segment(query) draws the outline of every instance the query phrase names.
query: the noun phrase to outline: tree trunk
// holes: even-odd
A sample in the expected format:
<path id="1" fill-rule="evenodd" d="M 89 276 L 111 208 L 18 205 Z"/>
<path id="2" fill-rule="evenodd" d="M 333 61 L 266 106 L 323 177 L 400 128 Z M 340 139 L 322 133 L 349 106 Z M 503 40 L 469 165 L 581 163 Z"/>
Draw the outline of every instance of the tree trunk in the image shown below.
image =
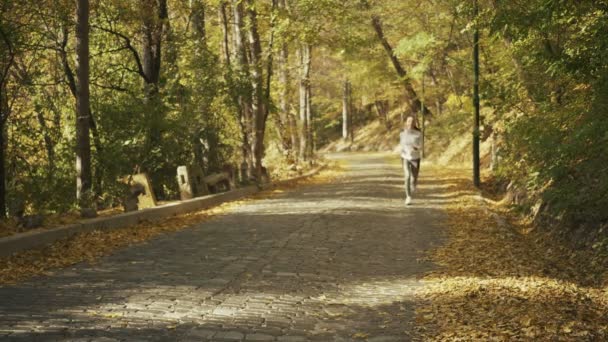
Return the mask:
<path id="1" fill-rule="evenodd" d="M 288 136 L 283 138 L 286 139 L 290 149 L 290 154 L 294 160 L 297 162 L 299 151 L 299 140 L 296 114 L 292 112 L 290 104 L 289 105 L 290 84 L 291 79 L 289 69 L 289 45 L 283 41 L 281 49 L 281 74 L 280 78 L 282 86 L 280 97 L 280 110 L 283 116 L 283 121 L 284 127 L 283 134 Z M 284 0 L 280 0 L 278 6 L 284 10 L 288 10 L 288 3 Z"/>
<path id="2" fill-rule="evenodd" d="M 306 88 L 306 120 L 308 124 L 307 127 L 307 135 L 308 147 L 307 156 L 311 161 L 314 157 L 315 142 L 314 139 L 314 123 L 312 109 L 312 95 L 311 82 L 309 81 Z"/>
<path id="3" fill-rule="evenodd" d="M 13 45 L 0 26 L 0 35 L 2 35 L 5 50 L 2 52 L 8 52 L 7 62 L 0 71 L 1 72 L 0 77 L 0 219 L 6 218 L 7 210 L 6 195 L 7 176 L 5 160 L 7 143 L 6 140 L 6 126 L 10 113 L 10 108 L 8 102 L 7 87 L 9 72 L 13 65 L 15 58 L 15 52 L 13 49 Z"/>
<path id="4" fill-rule="evenodd" d="M 6 148 L 6 124 L 11 111 L 8 102 L 7 87 L 9 72 L 12 67 L 15 60 L 15 51 L 13 50 L 13 46 L 9 38 L 0 25 L 0 33 L 4 44 L 2 52 L 8 52 L 7 61 L 6 63 L 0 71 L 0 153 L 0 219 L 6 218 L 7 210 L 6 195 L 7 175 L 5 162 Z"/>
<path id="5" fill-rule="evenodd" d="M 445 100 L 444 96 L 441 93 L 436 95 L 435 100 L 436 115 L 441 116 L 443 110 L 442 109 L 442 104 Z M 433 87 L 437 88 L 439 84 L 436 74 L 435 70 L 432 68 L 430 68 L 431 83 Z"/>
<path id="6" fill-rule="evenodd" d="M 165 27 L 165 23 L 168 18 L 167 0 L 142 0 L 145 11 L 143 23 L 143 36 L 142 57 L 143 71 L 146 77 L 146 83 L 148 95 L 155 95 L 158 91 L 158 87 L 160 78 L 162 45 L 163 35 Z"/>
<path id="7" fill-rule="evenodd" d="M 349 113 L 349 124 L 348 122 L 350 140 L 351 146 L 354 144 L 354 129 L 355 111 L 355 107 L 353 103 L 352 88 L 352 84 L 349 83 L 348 101 Z"/>
<path id="8" fill-rule="evenodd" d="M 226 65 L 231 66 L 229 43 L 229 32 L 228 19 L 226 9 L 227 5 L 226 1 L 221 1 L 219 5 L 219 14 L 222 31 L 221 51 L 222 51 Z"/>
<path id="9" fill-rule="evenodd" d="M 91 163 L 91 151 L 89 131 L 90 127 L 89 64 L 89 0 L 78 0 L 76 10 L 76 44 L 77 64 L 76 71 L 78 82 L 77 81 L 76 118 L 76 160 L 77 190 L 76 195 L 80 206 L 87 206 L 91 204 L 86 202 L 87 198 L 90 194 L 92 184 Z"/>
<path id="10" fill-rule="evenodd" d="M 279 113 L 277 117 L 277 126 L 279 135 L 283 149 L 290 154 L 295 146 L 292 143 L 292 137 L 294 132 L 291 132 L 291 128 L 289 124 L 289 89 L 289 68 L 288 63 L 289 55 L 287 43 L 283 43 L 280 50 L 279 60 L 280 64 L 279 79 L 281 86 L 279 94 Z"/>
<path id="11" fill-rule="evenodd" d="M 496 171 L 498 167 L 498 143 L 499 145 L 498 138 L 498 134 L 494 129 L 491 135 L 491 155 L 490 168 L 492 171 Z"/>
<path id="12" fill-rule="evenodd" d="M 6 127 L 4 121 L 0 127 L 0 220 L 6 217 L 7 210 L 6 199 L 6 192 L 7 176 L 5 164 L 6 145 L 5 136 Z"/>
<path id="13" fill-rule="evenodd" d="M 142 5 L 144 9 L 142 47 L 142 69 L 144 76 L 145 89 L 144 89 L 146 101 L 150 106 L 149 110 L 151 114 L 150 120 L 149 141 L 145 152 L 148 153 L 160 145 L 161 139 L 162 122 L 164 119 L 161 112 L 157 107 L 156 101 L 159 91 L 159 85 L 161 69 L 161 61 L 162 45 L 165 28 L 165 24 L 168 18 L 167 0 L 142 0 Z"/>
<path id="14" fill-rule="evenodd" d="M 388 100 L 377 100 L 375 101 L 374 102 L 374 106 L 380 120 L 385 126 L 387 130 L 391 128 L 390 121 L 388 115 L 390 109 Z"/>
<path id="15" fill-rule="evenodd" d="M 350 94 L 350 82 L 345 79 L 343 87 L 343 94 L 342 125 L 342 136 L 345 141 L 349 138 L 350 133 L 350 129 L 349 125 L 350 121 L 350 102 L 349 98 Z"/>
<path id="16" fill-rule="evenodd" d="M 299 101 L 300 105 L 299 112 L 300 117 L 299 134 L 299 156 L 300 160 L 307 160 L 307 152 L 309 148 L 308 134 L 309 130 L 309 125 L 307 112 L 308 104 L 308 89 L 311 61 L 311 48 L 310 44 L 302 43 L 299 50 L 300 68 L 299 93 L 300 100 Z"/>
<path id="17" fill-rule="evenodd" d="M 241 165 L 242 176 L 243 180 L 249 180 L 253 164 L 252 159 L 251 136 L 251 119 L 253 111 L 250 97 L 239 93 L 235 96 L 238 103 L 239 113 L 239 122 L 241 130 L 242 138 L 241 150 L 243 159 Z M 236 74 L 239 84 L 250 75 L 247 68 L 248 63 L 245 37 L 243 33 L 244 24 L 243 21 L 243 6 L 241 0 L 232 0 L 233 20 L 233 34 L 235 69 Z"/>
<path id="18" fill-rule="evenodd" d="M 266 112 L 264 94 L 264 86 L 262 70 L 262 49 L 257 24 L 257 13 L 255 8 L 255 4 L 253 0 L 248 0 L 248 10 L 249 24 L 248 37 L 251 50 L 250 57 L 250 67 L 252 91 L 253 126 L 252 143 L 255 166 L 254 173 L 257 180 L 261 180 L 262 174 L 262 160 L 264 156 L 264 146 L 265 126 Z"/>
<path id="19" fill-rule="evenodd" d="M 62 39 L 58 47 L 58 52 L 62 63 L 62 67 L 71 93 L 74 97 L 75 101 L 78 102 L 78 92 L 76 79 L 73 71 L 69 63 L 68 53 L 66 49 L 69 38 L 69 33 L 67 20 L 63 23 L 62 30 Z M 94 178 L 96 183 L 92 184 L 94 194 L 100 196 L 102 193 L 102 178 L 103 180 L 102 167 L 103 163 L 100 156 L 103 149 L 97 125 L 89 104 L 88 112 L 90 133 L 93 135 L 93 142 L 98 159 L 95 169 Z M 56 120 L 55 126 L 59 127 L 60 125 L 58 120 Z M 57 119 L 60 116 L 56 116 Z"/>
<path id="20" fill-rule="evenodd" d="M 405 70 L 396 56 L 392 47 L 385 36 L 380 18 L 374 14 L 372 17 L 372 25 L 381 43 L 389 57 L 404 87 L 406 94 L 407 102 L 411 112 L 415 114 L 419 112 L 421 108 L 421 103 L 415 91 L 408 78 Z M 426 107 L 424 107 L 424 115 L 431 115 L 431 111 Z"/>
<path id="21" fill-rule="evenodd" d="M 190 0 L 190 6 L 191 14 L 190 16 L 193 27 L 197 35 L 197 38 L 200 42 L 199 47 L 198 45 L 197 50 L 206 49 L 206 39 L 207 37 L 205 25 L 205 4 L 200 0 Z"/>
<path id="22" fill-rule="evenodd" d="M 45 147 L 47 152 L 48 164 L 48 176 L 51 180 L 54 176 L 55 163 L 54 165 L 55 158 L 54 155 L 55 155 L 54 150 L 54 143 L 49 133 L 49 129 L 47 125 L 42 111 L 37 111 L 37 118 L 42 130 L 44 142 L 45 142 Z"/>
<path id="23" fill-rule="evenodd" d="M 201 0 L 190 0 L 190 16 L 196 39 L 198 43 L 196 46 L 196 56 L 204 61 L 208 59 L 209 53 L 208 53 L 205 9 L 205 3 Z M 214 158 L 209 154 L 214 154 L 216 149 L 209 146 L 205 152 L 207 152 L 207 159 L 205 160 L 203 141 L 203 128 L 201 125 L 197 125 L 194 130 L 192 137 L 193 149 L 193 155 L 194 163 L 206 170 L 212 165 L 214 165 Z M 199 108 L 202 115 L 201 122 L 204 120 L 205 116 L 209 111 L 209 104 L 205 103 L 201 103 Z"/>

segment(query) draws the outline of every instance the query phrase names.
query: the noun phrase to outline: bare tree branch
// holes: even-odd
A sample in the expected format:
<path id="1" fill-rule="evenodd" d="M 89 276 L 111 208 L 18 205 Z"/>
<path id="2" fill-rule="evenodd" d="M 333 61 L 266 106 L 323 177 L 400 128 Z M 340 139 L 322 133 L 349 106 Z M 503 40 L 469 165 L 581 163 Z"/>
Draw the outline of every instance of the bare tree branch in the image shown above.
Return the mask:
<path id="1" fill-rule="evenodd" d="M 124 41 L 124 48 L 125 48 L 131 51 L 135 61 L 137 65 L 137 69 L 135 72 L 143 78 L 145 83 L 150 83 L 150 80 L 145 73 L 143 67 L 138 51 L 133 46 L 130 38 L 123 34 L 119 32 L 112 29 L 96 25 L 92 25 L 92 27 L 100 30 L 114 35 L 120 38 Z"/>

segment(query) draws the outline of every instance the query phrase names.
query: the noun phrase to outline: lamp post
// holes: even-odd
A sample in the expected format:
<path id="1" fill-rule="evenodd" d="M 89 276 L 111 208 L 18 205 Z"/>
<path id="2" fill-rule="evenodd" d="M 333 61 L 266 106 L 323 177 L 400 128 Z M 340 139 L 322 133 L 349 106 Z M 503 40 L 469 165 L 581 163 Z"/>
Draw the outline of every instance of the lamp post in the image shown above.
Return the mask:
<path id="1" fill-rule="evenodd" d="M 422 79 L 421 84 L 422 82 L 421 103 L 421 128 L 422 132 L 421 147 L 421 157 L 424 158 L 425 156 L 425 133 L 426 135 L 425 126 L 425 75 L 423 71 L 422 75 Z"/>
<path id="2" fill-rule="evenodd" d="M 480 118 L 480 110 L 479 87 L 479 33 L 477 21 L 478 13 L 478 1 L 474 0 L 474 19 L 475 19 L 473 56 L 474 72 L 474 86 L 473 93 L 474 115 L 473 146 L 473 182 L 476 187 L 480 187 Z"/>

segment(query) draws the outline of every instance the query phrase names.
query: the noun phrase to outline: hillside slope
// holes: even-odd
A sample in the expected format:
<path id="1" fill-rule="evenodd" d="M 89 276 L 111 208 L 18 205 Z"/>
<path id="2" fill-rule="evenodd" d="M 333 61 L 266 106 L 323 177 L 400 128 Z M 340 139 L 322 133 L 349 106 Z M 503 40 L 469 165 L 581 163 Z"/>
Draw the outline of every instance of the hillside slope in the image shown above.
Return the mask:
<path id="1" fill-rule="evenodd" d="M 464 121 L 454 120 L 447 115 L 431 120 L 427 123 L 425 144 L 426 160 L 439 165 L 469 165 L 471 160 L 472 142 L 471 135 L 467 127 L 458 123 Z M 361 126 L 355 127 L 353 142 L 339 138 L 319 149 L 321 153 L 351 151 L 378 151 L 399 153 L 399 134 L 402 128 L 398 110 L 390 113 L 391 128 L 387 129 L 378 119 L 372 120 Z M 481 150 L 482 166 L 488 166 L 491 147 L 490 140 L 481 143 Z"/>

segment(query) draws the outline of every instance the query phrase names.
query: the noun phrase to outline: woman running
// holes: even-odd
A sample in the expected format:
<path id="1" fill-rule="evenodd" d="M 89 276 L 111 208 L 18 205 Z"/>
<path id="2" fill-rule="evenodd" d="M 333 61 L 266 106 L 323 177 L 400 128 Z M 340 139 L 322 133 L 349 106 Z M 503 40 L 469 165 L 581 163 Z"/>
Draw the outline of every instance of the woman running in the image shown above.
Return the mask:
<path id="1" fill-rule="evenodd" d="M 402 163 L 405 175 L 405 191 L 406 197 L 405 201 L 406 205 L 410 205 L 412 200 L 412 195 L 416 188 L 420 165 L 421 156 L 420 152 L 421 142 L 421 130 L 417 127 L 415 118 L 412 116 L 408 116 L 404 125 L 404 129 L 400 134 L 400 144 Z"/>

